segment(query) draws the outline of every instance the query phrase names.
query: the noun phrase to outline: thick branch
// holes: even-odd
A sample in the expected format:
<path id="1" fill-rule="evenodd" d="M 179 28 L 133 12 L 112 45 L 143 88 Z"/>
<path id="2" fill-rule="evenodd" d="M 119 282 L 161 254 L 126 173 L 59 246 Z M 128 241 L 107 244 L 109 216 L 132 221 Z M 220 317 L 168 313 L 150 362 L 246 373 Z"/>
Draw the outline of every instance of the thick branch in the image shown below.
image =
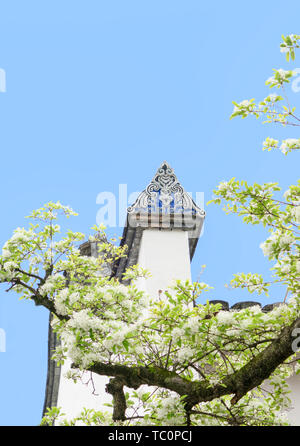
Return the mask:
<path id="1" fill-rule="evenodd" d="M 127 408 L 125 395 L 123 389 L 124 384 L 125 384 L 123 380 L 119 378 L 112 378 L 106 386 L 106 392 L 110 393 L 113 397 L 113 413 L 112 417 L 114 421 L 125 421 L 126 417 L 125 413 Z"/>
<path id="2" fill-rule="evenodd" d="M 281 332 L 278 338 L 271 342 L 263 351 L 258 354 L 244 366 L 236 372 L 225 377 L 222 382 L 213 386 L 205 381 L 190 381 L 180 376 L 176 373 L 157 367 L 138 367 L 122 365 L 116 365 L 101 363 L 94 363 L 89 370 L 100 375 L 113 376 L 121 379 L 126 386 L 136 389 L 143 384 L 165 388 L 175 392 L 182 396 L 186 395 L 186 403 L 189 409 L 201 402 L 210 401 L 221 396 L 233 394 L 234 396 L 232 403 L 236 403 L 241 398 L 249 391 L 258 386 L 272 374 L 278 366 L 295 353 L 292 348 L 292 343 L 294 339 L 292 335 L 294 329 L 300 327 L 300 317 L 290 325 L 284 328 Z"/>
<path id="3" fill-rule="evenodd" d="M 42 296 L 39 292 L 29 285 L 22 281 L 18 278 L 14 278 L 16 279 L 13 279 L 13 284 L 11 288 L 16 285 L 20 285 L 25 288 L 29 290 L 32 294 L 30 297 L 34 302 L 37 306 L 43 306 L 48 309 L 51 313 L 55 314 L 60 320 L 68 320 L 70 316 L 63 316 L 61 315 L 57 312 L 53 301 L 49 300 L 47 296 Z"/>

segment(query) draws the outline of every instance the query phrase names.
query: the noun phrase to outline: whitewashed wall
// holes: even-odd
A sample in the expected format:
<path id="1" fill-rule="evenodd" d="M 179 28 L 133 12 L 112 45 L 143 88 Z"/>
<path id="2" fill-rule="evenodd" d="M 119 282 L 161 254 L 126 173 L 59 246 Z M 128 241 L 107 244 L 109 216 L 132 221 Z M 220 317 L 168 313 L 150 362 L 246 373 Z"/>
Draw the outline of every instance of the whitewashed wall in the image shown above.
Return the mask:
<path id="1" fill-rule="evenodd" d="M 158 296 L 158 290 L 165 291 L 176 279 L 185 280 L 191 280 L 190 256 L 189 251 L 188 232 L 178 229 L 168 230 L 160 229 L 162 230 L 152 228 L 143 231 L 138 260 L 138 264 L 142 267 L 146 269 L 151 273 L 151 277 L 146 279 L 140 279 L 138 283 L 139 288 L 145 291 L 152 297 Z"/>

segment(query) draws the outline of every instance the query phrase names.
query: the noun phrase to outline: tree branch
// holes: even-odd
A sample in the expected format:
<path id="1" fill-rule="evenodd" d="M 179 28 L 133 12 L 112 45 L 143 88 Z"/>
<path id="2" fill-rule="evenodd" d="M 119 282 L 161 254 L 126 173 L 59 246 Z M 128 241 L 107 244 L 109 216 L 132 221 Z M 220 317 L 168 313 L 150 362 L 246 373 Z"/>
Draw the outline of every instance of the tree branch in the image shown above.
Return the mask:
<path id="1" fill-rule="evenodd" d="M 273 340 L 267 347 L 241 368 L 235 372 L 227 376 L 219 383 L 213 386 L 210 383 L 201 381 L 190 381 L 175 373 L 159 367 L 151 366 L 140 367 L 100 363 L 95 363 L 87 369 L 99 375 L 111 376 L 121 379 L 123 385 L 136 389 L 143 384 L 165 388 L 178 394 L 185 397 L 186 408 L 190 410 L 195 405 L 201 402 L 206 402 L 225 395 L 233 394 L 232 404 L 236 404 L 247 392 L 258 386 L 270 376 L 280 364 L 295 353 L 292 348 L 293 336 L 292 336 L 294 329 L 300 327 L 300 317 L 290 325 L 283 329 L 277 339 Z"/>
<path id="2" fill-rule="evenodd" d="M 114 421 L 123 421 L 127 419 L 125 414 L 127 406 L 126 405 L 126 400 L 125 395 L 123 389 L 124 384 L 125 384 L 123 380 L 119 378 L 112 378 L 106 386 L 106 392 L 111 394 L 113 397 L 113 413 L 112 417 Z"/>

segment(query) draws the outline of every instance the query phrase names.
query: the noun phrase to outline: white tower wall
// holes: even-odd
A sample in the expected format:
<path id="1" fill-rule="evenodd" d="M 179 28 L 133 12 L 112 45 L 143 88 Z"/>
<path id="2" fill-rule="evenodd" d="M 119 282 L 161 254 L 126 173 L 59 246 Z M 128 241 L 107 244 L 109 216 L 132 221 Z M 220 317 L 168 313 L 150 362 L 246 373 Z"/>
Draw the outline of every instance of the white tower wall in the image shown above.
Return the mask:
<path id="1" fill-rule="evenodd" d="M 151 277 L 144 279 L 139 279 L 138 287 L 146 292 L 152 297 L 158 296 L 159 290 L 164 291 L 177 279 L 184 281 L 188 280 L 191 281 L 190 254 L 189 251 L 188 232 L 178 229 L 171 230 L 150 228 L 143 231 L 138 260 L 139 266 L 149 271 Z"/>

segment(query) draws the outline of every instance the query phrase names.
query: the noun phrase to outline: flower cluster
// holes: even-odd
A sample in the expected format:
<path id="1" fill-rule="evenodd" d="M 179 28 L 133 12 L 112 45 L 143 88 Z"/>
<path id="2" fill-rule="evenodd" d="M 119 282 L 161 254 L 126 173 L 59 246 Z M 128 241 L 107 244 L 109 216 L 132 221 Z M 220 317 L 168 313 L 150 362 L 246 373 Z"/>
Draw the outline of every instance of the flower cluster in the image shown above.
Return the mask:
<path id="1" fill-rule="evenodd" d="M 280 45 L 280 51 L 285 54 L 286 54 L 286 59 L 288 62 L 290 58 L 290 56 L 293 61 L 295 58 L 295 50 L 296 48 L 300 48 L 300 35 L 292 34 L 291 34 L 287 36 L 282 36 L 283 41 Z"/>
<path id="2" fill-rule="evenodd" d="M 266 85 L 270 85 L 270 88 L 275 87 L 280 88 L 282 87 L 284 83 L 288 83 L 290 80 L 295 74 L 293 70 L 285 70 L 281 68 L 279 69 L 274 69 L 274 74 L 266 80 Z"/>

